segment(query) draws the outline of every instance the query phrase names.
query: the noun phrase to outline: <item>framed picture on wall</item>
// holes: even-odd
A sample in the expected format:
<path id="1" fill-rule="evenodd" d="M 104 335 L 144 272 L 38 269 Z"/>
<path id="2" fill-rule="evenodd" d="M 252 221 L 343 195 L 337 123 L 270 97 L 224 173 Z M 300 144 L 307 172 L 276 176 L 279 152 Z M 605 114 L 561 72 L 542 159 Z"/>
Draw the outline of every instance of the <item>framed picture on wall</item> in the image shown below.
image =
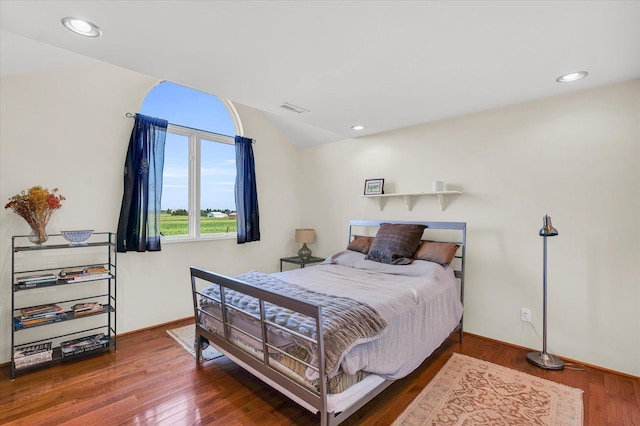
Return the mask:
<path id="1" fill-rule="evenodd" d="M 365 180 L 364 195 L 374 195 L 383 194 L 384 179 L 380 178 L 378 179 L 369 179 Z"/>

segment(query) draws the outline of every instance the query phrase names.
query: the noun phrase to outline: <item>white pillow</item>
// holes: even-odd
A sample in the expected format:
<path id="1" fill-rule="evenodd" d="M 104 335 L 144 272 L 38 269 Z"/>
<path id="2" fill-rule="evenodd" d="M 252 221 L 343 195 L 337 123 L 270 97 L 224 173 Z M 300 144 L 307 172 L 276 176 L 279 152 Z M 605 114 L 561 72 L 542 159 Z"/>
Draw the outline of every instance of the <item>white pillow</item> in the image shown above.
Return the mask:
<path id="1" fill-rule="evenodd" d="M 361 253 L 349 250 L 345 250 L 336 253 L 327 258 L 323 263 L 334 264 L 359 269 L 375 271 L 395 275 L 410 276 L 414 277 L 425 276 L 431 276 L 436 268 L 442 269 L 443 267 L 437 263 L 421 260 L 413 260 L 412 264 L 402 265 L 387 264 L 366 259 L 366 255 Z"/>

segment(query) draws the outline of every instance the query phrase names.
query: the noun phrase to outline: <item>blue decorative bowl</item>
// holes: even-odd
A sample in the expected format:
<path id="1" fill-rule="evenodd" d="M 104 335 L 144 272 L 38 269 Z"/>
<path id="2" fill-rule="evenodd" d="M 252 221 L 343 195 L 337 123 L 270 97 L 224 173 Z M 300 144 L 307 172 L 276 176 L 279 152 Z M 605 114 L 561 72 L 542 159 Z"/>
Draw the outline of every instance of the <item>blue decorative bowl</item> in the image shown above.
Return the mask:
<path id="1" fill-rule="evenodd" d="M 61 231 L 62 236 L 68 241 L 72 243 L 72 245 L 82 245 L 84 241 L 91 237 L 93 230 L 76 230 L 72 231 Z"/>

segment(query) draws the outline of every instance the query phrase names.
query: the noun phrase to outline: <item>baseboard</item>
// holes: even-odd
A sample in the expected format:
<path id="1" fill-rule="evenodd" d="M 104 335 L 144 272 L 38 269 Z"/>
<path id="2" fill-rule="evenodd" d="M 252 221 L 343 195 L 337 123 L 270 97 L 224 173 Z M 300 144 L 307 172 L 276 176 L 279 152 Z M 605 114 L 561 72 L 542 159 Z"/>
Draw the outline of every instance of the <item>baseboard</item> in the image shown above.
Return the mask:
<path id="1" fill-rule="evenodd" d="M 553 354 L 556 357 L 561 359 L 566 363 L 570 363 L 598 370 L 605 372 L 614 374 L 634 379 L 640 379 L 640 376 L 635 376 L 635 375 L 610 369 L 600 366 L 591 364 L 581 361 L 568 358 Z M 464 334 L 488 341 L 497 343 L 530 352 L 540 351 L 540 349 L 534 349 L 495 339 L 484 336 L 471 333 L 464 331 Z"/>
<path id="2" fill-rule="evenodd" d="M 118 333 L 118 337 L 122 337 L 136 334 L 142 332 L 154 329 L 161 328 L 175 328 L 177 323 L 183 322 L 188 320 L 195 323 L 195 318 L 192 316 L 188 317 L 154 325 L 147 327 L 126 332 L 122 333 Z"/>
<path id="3" fill-rule="evenodd" d="M 610 369 L 581 361 L 560 356 L 553 354 L 563 360 L 563 361 L 580 365 L 605 372 L 614 374 L 634 379 L 640 379 L 640 376 L 636 376 L 631 374 Z M 171 321 L 123 333 L 118 334 L 119 337 L 131 335 L 157 328 L 172 328 L 176 326 L 176 324 L 189 320 L 194 322 L 194 317 L 186 317 L 181 319 Z M 463 334 L 466 335 L 473 336 L 480 339 L 501 344 L 529 352 L 537 350 L 535 349 L 529 348 L 511 343 L 464 331 Z M 0 364 L 0 368 L 7 366 L 11 363 L 9 361 L 4 363 Z"/>

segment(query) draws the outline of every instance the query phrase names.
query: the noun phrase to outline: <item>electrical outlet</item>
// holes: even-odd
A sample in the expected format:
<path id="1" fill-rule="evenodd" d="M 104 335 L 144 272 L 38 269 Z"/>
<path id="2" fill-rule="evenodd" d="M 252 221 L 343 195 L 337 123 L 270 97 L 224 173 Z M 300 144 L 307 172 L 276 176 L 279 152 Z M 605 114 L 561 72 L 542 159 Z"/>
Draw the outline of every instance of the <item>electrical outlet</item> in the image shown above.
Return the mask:
<path id="1" fill-rule="evenodd" d="M 527 308 L 521 308 L 521 321 L 527 322 L 531 322 L 531 310 Z"/>

